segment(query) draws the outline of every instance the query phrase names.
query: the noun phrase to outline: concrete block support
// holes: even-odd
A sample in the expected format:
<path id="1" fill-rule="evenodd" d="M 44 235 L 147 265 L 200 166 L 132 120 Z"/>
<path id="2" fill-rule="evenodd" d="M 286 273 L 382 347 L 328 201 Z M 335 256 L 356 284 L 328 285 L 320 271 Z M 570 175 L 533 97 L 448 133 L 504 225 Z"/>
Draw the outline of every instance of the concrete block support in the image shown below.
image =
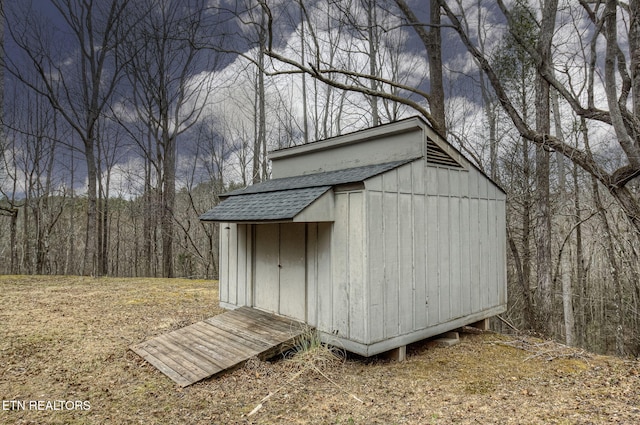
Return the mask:
<path id="1" fill-rule="evenodd" d="M 383 354 L 383 356 L 387 359 L 394 361 L 401 362 L 406 360 L 406 346 L 402 346 L 388 351 Z"/>

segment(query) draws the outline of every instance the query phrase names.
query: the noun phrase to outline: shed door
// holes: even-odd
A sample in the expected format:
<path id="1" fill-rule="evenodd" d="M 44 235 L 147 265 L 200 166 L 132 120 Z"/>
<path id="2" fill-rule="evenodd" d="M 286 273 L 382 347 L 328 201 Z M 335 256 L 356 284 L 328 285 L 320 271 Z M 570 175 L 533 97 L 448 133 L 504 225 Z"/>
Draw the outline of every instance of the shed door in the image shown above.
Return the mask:
<path id="1" fill-rule="evenodd" d="M 254 279 L 254 306 L 261 309 L 297 319 L 306 322 L 306 274 L 305 267 L 306 227 L 304 223 L 288 223 L 286 224 L 263 224 L 255 226 L 255 259 L 256 263 Z"/>

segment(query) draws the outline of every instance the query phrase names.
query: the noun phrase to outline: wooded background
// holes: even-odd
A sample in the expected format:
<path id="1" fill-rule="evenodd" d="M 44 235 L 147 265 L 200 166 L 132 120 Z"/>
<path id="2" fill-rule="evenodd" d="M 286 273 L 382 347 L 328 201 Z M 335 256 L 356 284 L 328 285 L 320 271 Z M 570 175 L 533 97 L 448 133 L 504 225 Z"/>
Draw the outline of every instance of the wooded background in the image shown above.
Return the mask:
<path id="1" fill-rule="evenodd" d="M 3 30 L 1 72 L 4 80 L 0 145 L 0 273 L 186 277 L 217 278 L 217 227 L 199 222 L 197 217 L 217 203 L 217 194 L 269 178 L 268 150 L 300 144 L 419 114 L 508 192 L 508 245 L 509 310 L 503 317 L 518 329 L 531 329 L 564 342 L 600 352 L 639 356 L 640 344 L 640 2 L 584 0 L 496 1 L 473 0 L 414 2 L 403 0 L 296 1 L 116 0 L 45 0 L 2 3 Z"/>

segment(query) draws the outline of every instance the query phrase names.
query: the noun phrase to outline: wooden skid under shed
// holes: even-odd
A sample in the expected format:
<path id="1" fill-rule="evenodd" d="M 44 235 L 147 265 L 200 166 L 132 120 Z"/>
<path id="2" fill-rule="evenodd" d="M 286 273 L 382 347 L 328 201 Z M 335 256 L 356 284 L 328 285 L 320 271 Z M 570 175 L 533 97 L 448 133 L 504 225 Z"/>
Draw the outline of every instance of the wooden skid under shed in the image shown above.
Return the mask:
<path id="1" fill-rule="evenodd" d="M 153 338 L 145 342 L 131 346 L 131 350 L 139 355 L 178 384 L 184 387 L 236 366 L 255 356 L 261 359 L 267 359 L 291 347 L 295 339 L 305 331 L 302 323 L 247 307 L 242 307 L 210 318 L 186 327 Z"/>

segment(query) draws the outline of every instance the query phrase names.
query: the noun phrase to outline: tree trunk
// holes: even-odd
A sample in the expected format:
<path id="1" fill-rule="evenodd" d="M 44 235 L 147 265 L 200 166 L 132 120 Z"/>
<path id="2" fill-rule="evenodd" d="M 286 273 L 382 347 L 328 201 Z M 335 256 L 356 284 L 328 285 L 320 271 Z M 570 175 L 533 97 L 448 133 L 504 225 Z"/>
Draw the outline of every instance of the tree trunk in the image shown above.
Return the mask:
<path id="1" fill-rule="evenodd" d="M 85 157 L 87 165 L 87 203 L 86 228 L 84 254 L 82 265 L 82 274 L 86 276 L 90 275 L 95 276 L 97 273 L 97 236 L 98 225 L 97 204 L 97 171 L 93 148 L 93 140 L 91 139 L 85 141 Z"/>
<path id="2" fill-rule="evenodd" d="M 557 266 L 559 270 L 562 289 L 562 299 L 565 336 L 565 344 L 569 346 L 575 345 L 575 325 L 573 289 L 571 272 L 571 260 L 570 255 L 561 253 L 558 259 L 559 263 Z M 564 233 L 573 227 L 569 212 L 571 208 L 570 203 L 566 195 L 566 186 L 564 164 L 564 157 L 561 155 L 556 155 L 557 161 L 558 187 L 558 197 L 559 208 L 567 213 L 564 217 L 560 218 L 560 225 Z M 550 100 L 552 108 L 555 135 L 561 142 L 565 140 L 561 124 L 558 96 L 557 91 L 553 90 L 550 93 Z M 576 226 L 580 226 L 579 216 Z"/>
<path id="3" fill-rule="evenodd" d="M 536 188 L 537 192 L 536 207 L 536 252 L 537 260 L 536 264 L 539 299 L 539 319 L 540 330 L 548 334 L 553 334 L 552 261 L 551 242 L 551 223 L 550 190 L 549 180 L 550 176 L 550 155 L 546 149 L 539 145 L 536 148 Z M 545 0 L 543 8 L 543 14 L 537 49 L 539 54 L 542 58 L 542 66 L 545 66 L 551 62 L 551 46 L 555 25 L 555 18 L 557 7 L 557 0 Z M 550 86 L 548 82 L 539 72 L 536 77 L 536 131 L 541 134 L 550 135 Z"/>
<path id="4" fill-rule="evenodd" d="M 573 291 L 570 272 L 569 271 L 569 260 L 563 258 L 567 256 L 566 254 L 561 260 L 562 264 L 560 268 L 562 287 L 562 292 L 563 312 L 565 332 L 565 344 L 569 346 L 575 345 L 575 320 L 573 306 Z"/>
<path id="5" fill-rule="evenodd" d="M 622 285 L 619 264 L 616 254 L 615 244 L 613 239 L 612 230 L 606 215 L 606 210 L 600 196 L 597 179 L 592 176 L 592 188 L 595 202 L 605 233 L 605 249 L 609 261 L 612 281 L 614 286 L 613 297 L 614 319 L 615 333 L 615 351 L 617 355 L 624 356 L 625 352 L 624 333 L 622 306 Z"/>
<path id="6" fill-rule="evenodd" d="M 105 187 L 105 192 L 102 201 L 101 226 L 101 235 L 100 258 L 100 275 L 108 275 L 109 253 L 108 247 L 109 245 L 109 178 L 107 175 L 107 181 Z"/>
<path id="7" fill-rule="evenodd" d="M 11 243 L 10 252 L 11 257 L 10 272 L 12 274 L 18 274 L 19 267 L 18 266 L 18 260 L 17 237 L 17 225 L 19 208 L 13 207 L 11 212 L 10 219 L 10 245 Z"/>
<path id="8" fill-rule="evenodd" d="M 24 271 L 29 274 L 33 274 L 33 270 L 31 258 L 31 253 L 32 239 L 29 233 L 29 224 L 31 219 L 29 211 L 31 207 L 32 199 L 32 185 L 25 177 L 26 192 L 24 201 L 23 218 L 22 229 L 23 227 L 22 258 L 21 262 Z"/>
<path id="9" fill-rule="evenodd" d="M 623 209 L 628 219 L 634 226 L 639 236 L 640 234 L 640 206 L 637 200 L 628 188 L 624 187 L 610 187 L 609 191 L 618 202 Z"/>
<path id="10" fill-rule="evenodd" d="M 74 158 L 72 154 L 70 157 L 70 184 L 69 184 L 71 193 L 70 196 L 70 206 L 71 204 L 68 231 L 68 237 L 66 258 L 65 261 L 64 274 L 73 274 L 77 273 L 75 266 L 75 228 L 76 230 L 75 215 L 76 208 L 75 193 L 73 186 L 75 173 Z"/>
<path id="11" fill-rule="evenodd" d="M 309 143 L 308 111 L 307 91 L 306 82 L 306 73 L 301 74 L 302 95 L 303 117 L 303 143 Z M 300 10 L 300 15 L 301 35 L 300 39 L 301 51 L 301 62 L 306 64 L 305 57 L 305 25 L 304 14 L 302 8 Z"/>
<path id="12" fill-rule="evenodd" d="M 433 119 L 431 123 L 434 129 L 444 137 L 447 133 L 445 114 L 442 57 L 441 20 L 440 0 L 430 0 L 430 25 L 428 30 L 425 30 L 424 26 L 409 6 L 405 0 L 395 0 L 397 5 L 402 12 L 409 23 L 414 29 L 422 41 L 427 53 L 429 66 L 430 86 L 429 93 L 430 91 L 429 108 Z"/>
<path id="13" fill-rule="evenodd" d="M 370 0 L 364 4 L 367 9 L 367 29 L 369 48 L 368 57 L 369 55 L 369 69 L 370 75 L 378 75 L 377 62 L 377 52 L 378 38 L 375 30 L 376 20 L 376 9 L 377 5 L 375 0 Z M 369 96 L 369 100 L 371 108 L 372 126 L 379 126 L 378 100 L 377 96 Z M 377 89 L 377 83 L 375 80 L 371 80 L 371 89 L 375 92 Z"/>
<path id="14" fill-rule="evenodd" d="M 524 301 L 524 310 L 523 314 L 526 328 L 530 327 L 534 321 L 533 316 L 533 312 L 529 282 L 525 275 L 522 261 L 517 248 L 516 243 L 508 228 L 507 231 L 507 236 L 509 247 L 511 251 L 515 265 L 517 280 L 522 290 Z"/>
<path id="15" fill-rule="evenodd" d="M 255 136 L 253 158 L 253 176 L 252 183 L 258 183 L 266 178 L 267 171 L 264 166 L 267 158 L 262 158 L 266 149 L 266 101 L 265 97 L 264 66 L 264 61 L 266 45 L 266 35 L 264 27 L 259 34 L 259 44 L 257 77 L 255 95 L 255 103 L 254 107 L 256 122 Z"/>
<path id="16" fill-rule="evenodd" d="M 167 278 L 173 278 L 175 274 L 174 270 L 173 251 L 174 228 L 173 224 L 175 203 L 175 183 L 176 161 L 176 152 L 175 139 L 167 138 L 165 141 L 165 153 L 163 165 L 163 196 L 161 226 L 162 224 L 162 242 L 163 264 L 163 276 Z"/>
<path id="17" fill-rule="evenodd" d="M 531 220 L 531 211 L 533 208 L 533 202 L 532 195 L 528 187 L 531 180 L 531 162 L 529 156 L 529 141 L 522 137 L 523 161 L 523 170 L 524 188 L 522 212 L 522 220 L 521 218 L 523 232 L 522 237 L 522 265 L 524 284 L 523 288 L 526 299 L 530 307 L 529 314 L 525 316 L 527 328 L 531 329 L 535 328 L 537 320 L 534 314 L 531 286 L 532 261 L 531 238 L 532 225 Z"/>
<path id="18" fill-rule="evenodd" d="M 586 276 L 582 232 L 581 218 L 580 216 L 581 212 L 580 191 L 578 180 L 578 166 L 574 164 L 573 169 L 574 191 L 574 218 L 576 229 L 576 252 L 575 263 L 576 273 L 576 286 L 578 294 L 577 300 L 579 315 L 578 326 L 575 328 L 580 331 L 577 334 L 576 345 L 584 345 L 584 337 L 583 333 L 586 325 L 584 310 L 584 301 L 586 297 Z"/>
<path id="19" fill-rule="evenodd" d="M 97 186 L 96 213 L 97 215 L 96 220 L 97 224 L 96 233 L 96 276 L 103 276 L 103 270 L 102 266 L 103 258 L 103 253 L 102 249 L 103 245 L 104 225 L 103 216 L 104 218 L 104 197 L 102 161 L 102 155 L 100 142 L 96 144 L 97 153 L 96 157 L 97 161 L 96 167 L 97 171 Z"/>

